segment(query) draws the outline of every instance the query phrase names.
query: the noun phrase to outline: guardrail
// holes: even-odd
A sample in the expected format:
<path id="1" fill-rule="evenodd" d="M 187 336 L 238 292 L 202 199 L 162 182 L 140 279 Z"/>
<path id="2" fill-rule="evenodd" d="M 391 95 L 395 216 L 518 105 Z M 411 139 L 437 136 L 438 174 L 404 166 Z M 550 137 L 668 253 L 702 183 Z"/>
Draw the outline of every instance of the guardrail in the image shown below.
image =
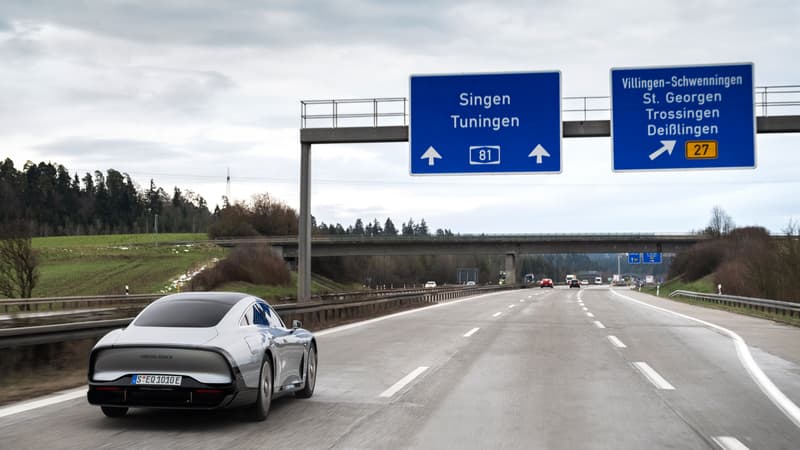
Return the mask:
<path id="1" fill-rule="evenodd" d="M 0 299 L 0 311 L 4 314 L 75 310 L 106 307 L 139 306 L 145 306 L 158 298 L 169 294 L 137 294 L 133 295 L 108 295 L 88 296 L 56 297 L 21 299 Z M 414 288 L 370 290 L 320 294 L 311 297 L 311 301 L 348 301 L 399 294 L 423 291 L 422 287 Z M 434 292 L 441 290 L 454 289 L 454 287 L 442 287 L 431 290 L 426 288 L 425 292 Z"/>
<path id="2" fill-rule="evenodd" d="M 293 319 L 301 320 L 305 327 L 316 329 L 331 323 L 340 323 L 371 315 L 378 315 L 406 307 L 420 306 L 426 303 L 438 303 L 462 297 L 483 293 L 514 288 L 514 286 L 495 286 L 448 287 L 428 289 L 409 289 L 398 291 L 371 291 L 371 295 L 358 298 L 350 293 L 321 296 L 310 302 L 298 304 L 276 304 L 272 305 L 286 323 L 290 323 Z M 98 337 L 113 329 L 127 326 L 133 317 L 105 320 L 100 320 L 0 329 L 0 348 L 56 343 L 68 340 Z"/>
<path id="3" fill-rule="evenodd" d="M 681 290 L 677 290 L 670 293 L 669 297 L 682 297 L 714 303 L 727 306 L 744 308 L 794 318 L 800 318 L 800 303 L 788 302 L 747 297 L 701 293 Z"/>

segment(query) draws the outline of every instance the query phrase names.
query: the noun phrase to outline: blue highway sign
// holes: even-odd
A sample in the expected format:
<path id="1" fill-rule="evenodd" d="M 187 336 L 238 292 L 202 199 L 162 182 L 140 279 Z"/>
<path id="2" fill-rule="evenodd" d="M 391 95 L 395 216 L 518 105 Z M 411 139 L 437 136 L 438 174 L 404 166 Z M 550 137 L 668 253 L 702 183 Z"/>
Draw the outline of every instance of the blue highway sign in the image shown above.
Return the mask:
<path id="1" fill-rule="evenodd" d="M 446 75 L 415 75 L 410 78 L 410 145 L 411 175 L 440 174 L 539 173 L 557 173 L 561 171 L 561 107 L 560 72 L 527 72 L 521 73 Z"/>
<path id="2" fill-rule="evenodd" d="M 628 253 L 628 264 L 640 264 L 642 256 L 641 253 Z"/>
<path id="3" fill-rule="evenodd" d="M 642 264 L 662 264 L 662 253 L 650 253 L 646 252 L 642 254 Z"/>
<path id="4" fill-rule="evenodd" d="M 681 169 L 738 168 L 756 168 L 755 137 L 756 130 L 754 105 L 753 64 L 744 64 L 678 67 L 646 68 L 620 68 L 611 70 L 611 99 L 612 117 L 611 124 L 613 168 L 617 171 Z"/>

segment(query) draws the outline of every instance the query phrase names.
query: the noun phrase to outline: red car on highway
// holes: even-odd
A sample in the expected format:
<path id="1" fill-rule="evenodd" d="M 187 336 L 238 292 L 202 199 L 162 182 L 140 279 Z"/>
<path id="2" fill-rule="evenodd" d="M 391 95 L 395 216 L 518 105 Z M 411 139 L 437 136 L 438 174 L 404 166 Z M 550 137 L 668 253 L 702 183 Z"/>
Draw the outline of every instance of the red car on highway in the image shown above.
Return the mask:
<path id="1" fill-rule="evenodd" d="M 548 278 L 544 278 L 540 280 L 539 285 L 540 283 L 540 288 L 544 288 L 547 287 L 552 288 L 554 287 L 552 279 Z"/>

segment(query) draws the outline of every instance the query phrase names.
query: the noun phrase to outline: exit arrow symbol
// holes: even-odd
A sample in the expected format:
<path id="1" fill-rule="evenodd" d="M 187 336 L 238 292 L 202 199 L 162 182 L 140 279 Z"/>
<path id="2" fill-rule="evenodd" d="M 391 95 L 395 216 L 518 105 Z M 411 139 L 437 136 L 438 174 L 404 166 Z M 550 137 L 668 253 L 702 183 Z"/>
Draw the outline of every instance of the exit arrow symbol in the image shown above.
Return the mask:
<path id="1" fill-rule="evenodd" d="M 670 156 L 677 141 L 673 140 L 661 140 L 662 147 L 657 150 L 649 155 L 649 160 L 654 160 L 658 157 L 665 152 L 668 152 Z"/>
<path id="2" fill-rule="evenodd" d="M 542 158 L 545 157 L 550 157 L 550 155 L 546 150 L 545 148 L 540 145 L 542 144 L 537 144 L 537 145 L 533 151 L 527 156 L 530 157 L 536 157 L 536 164 L 542 164 Z"/>
<path id="3" fill-rule="evenodd" d="M 420 159 L 428 159 L 428 165 L 430 166 L 434 166 L 435 160 L 436 159 L 442 159 L 442 156 L 436 151 L 434 147 L 430 146 L 429 147 L 423 154 Z"/>

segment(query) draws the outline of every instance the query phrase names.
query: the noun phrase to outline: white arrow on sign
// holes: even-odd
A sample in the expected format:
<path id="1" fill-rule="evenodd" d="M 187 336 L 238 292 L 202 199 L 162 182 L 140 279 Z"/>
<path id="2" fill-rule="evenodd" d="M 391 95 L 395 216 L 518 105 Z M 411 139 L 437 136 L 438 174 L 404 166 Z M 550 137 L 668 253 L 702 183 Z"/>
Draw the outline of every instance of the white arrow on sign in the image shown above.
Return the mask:
<path id="1" fill-rule="evenodd" d="M 536 157 L 536 163 L 538 164 L 542 164 L 542 158 L 544 157 L 548 157 L 552 156 L 546 151 L 546 149 L 539 144 L 537 144 L 537 146 L 531 152 L 528 156 L 529 157 Z"/>
<path id="2" fill-rule="evenodd" d="M 442 159 L 442 156 L 436 151 L 434 147 L 430 146 L 424 153 L 421 157 L 420 159 L 428 159 L 428 165 L 430 166 L 434 166 L 435 160 L 436 159 Z"/>
<path id="3" fill-rule="evenodd" d="M 670 157 L 676 143 L 676 140 L 661 140 L 662 147 L 657 150 L 649 155 L 650 160 L 653 160 L 657 158 L 665 152 L 669 152 Z"/>

